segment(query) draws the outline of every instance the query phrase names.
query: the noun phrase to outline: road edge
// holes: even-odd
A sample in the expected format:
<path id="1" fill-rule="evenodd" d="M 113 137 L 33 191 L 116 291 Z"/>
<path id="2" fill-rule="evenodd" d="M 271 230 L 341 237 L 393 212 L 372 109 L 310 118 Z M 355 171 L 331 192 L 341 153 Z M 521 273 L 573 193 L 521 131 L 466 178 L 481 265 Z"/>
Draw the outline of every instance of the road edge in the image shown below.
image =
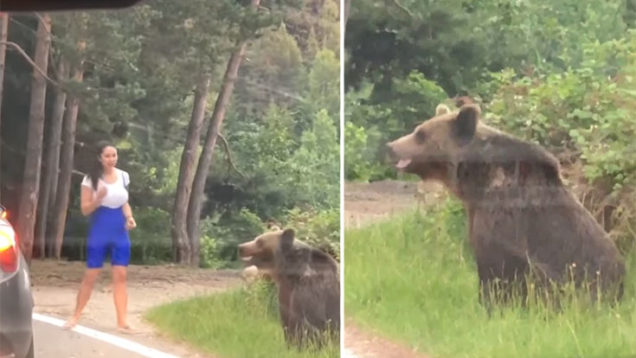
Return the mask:
<path id="1" fill-rule="evenodd" d="M 70 330 L 83 335 L 109 344 L 138 354 L 145 357 L 156 358 L 178 358 L 180 357 L 145 346 L 141 344 L 121 337 L 106 333 L 80 325 L 77 325 Z M 62 328 L 65 322 L 66 321 L 53 317 L 33 312 L 32 317 L 34 320 Z"/>

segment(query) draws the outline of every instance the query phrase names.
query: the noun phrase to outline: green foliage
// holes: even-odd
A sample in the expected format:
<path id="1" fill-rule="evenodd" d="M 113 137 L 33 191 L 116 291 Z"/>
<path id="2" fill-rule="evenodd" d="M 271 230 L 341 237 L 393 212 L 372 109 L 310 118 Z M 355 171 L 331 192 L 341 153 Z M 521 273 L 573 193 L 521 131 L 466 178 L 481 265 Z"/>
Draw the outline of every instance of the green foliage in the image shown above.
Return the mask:
<path id="1" fill-rule="evenodd" d="M 134 211 L 137 228 L 129 232 L 131 243 L 131 263 L 138 264 L 150 264 L 172 261 L 172 244 L 170 238 L 165 232 L 170 232 L 170 214 L 163 210 L 151 207 L 138 207 Z"/>
<path id="2" fill-rule="evenodd" d="M 215 218 L 210 217 L 201 221 L 200 226 L 202 245 L 202 265 L 205 267 L 221 267 L 225 263 L 235 261 L 237 256 L 236 248 L 238 244 L 248 241 L 259 235 L 265 231 L 265 226 L 259 217 L 247 209 L 243 208 L 236 214 L 230 214 L 223 217 Z"/>
<path id="3" fill-rule="evenodd" d="M 380 135 L 374 127 L 369 131 L 357 126 L 351 121 L 345 122 L 345 178 L 348 180 L 353 180 L 368 181 L 383 171 L 380 163 L 375 162 L 376 149 L 380 144 Z"/>
<path id="4" fill-rule="evenodd" d="M 248 176 L 234 179 L 237 183 L 240 196 L 234 201 L 237 206 L 245 205 L 265 220 L 278 217 L 287 209 L 301 205 L 318 209 L 336 207 L 339 202 L 339 147 L 337 131 L 333 118 L 329 117 L 326 110 L 322 110 L 309 121 L 311 127 L 302 129 L 302 134 L 298 137 L 296 125 L 289 111 L 274 105 L 270 105 L 262 124 L 252 123 L 242 123 L 235 125 L 231 132 L 232 136 L 229 140 L 237 160 L 240 170 Z"/>
<path id="5" fill-rule="evenodd" d="M 339 206 L 339 176 L 340 168 L 339 143 L 336 126 L 333 119 L 329 117 L 327 110 L 323 109 L 315 115 L 312 128 L 304 132 L 300 139 L 300 146 L 295 152 L 290 161 L 294 174 L 291 179 L 296 190 L 294 194 L 296 202 L 315 208 L 333 208 Z"/>
<path id="6" fill-rule="evenodd" d="M 543 76 L 521 76 L 516 79 L 511 71 L 495 76 L 497 90 L 488 107 L 488 119 L 496 126 L 541 143 L 556 153 L 576 153 L 585 164 L 585 176 L 591 182 L 609 180 L 614 191 L 620 191 L 626 180 L 635 174 L 636 164 L 632 158 L 633 146 L 632 137 L 636 130 L 628 110 L 636 105 L 636 101 L 632 77 L 636 68 L 636 58 L 632 54 L 636 45 L 634 34 L 629 38 L 619 41 L 586 45 L 587 59 L 580 67 L 560 73 Z M 608 77 L 608 70 L 614 73 Z"/>
<path id="7" fill-rule="evenodd" d="M 387 95 L 381 104 L 375 104 L 372 97 L 375 86 L 369 83 L 364 83 L 358 91 L 348 93 L 346 97 L 345 152 L 346 176 L 348 180 L 367 180 L 381 178 L 393 175 L 392 169 L 382 165 L 385 158 L 384 147 L 386 143 L 414 130 L 416 126 L 434 115 L 435 106 L 447 98 L 444 91 L 434 82 L 426 79 L 422 73 L 413 70 L 406 78 L 393 78 L 393 94 Z"/>
<path id="8" fill-rule="evenodd" d="M 311 61 L 321 49 L 326 49 L 338 54 L 340 46 L 339 5 L 338 0 L 302 0 L 296 9 L 291 9 L 285 14 L 284 19 L 285 26 L 294 37 L 303 54 L 303 58 Z"/>
<path id="9" fill-rule="evenodd" d="M 313 65 L 308 76 L 308 94 L 312 101 L 311 103 L 314 110 L 324 108 L 328 110 L 329 115 L 339 119 L 340 107 L 340 93 L 334 89 L 339 89 L 340 79 L 340 62 L 335 53 L 328 49 L 324 49 L 319 51 L 313 61 Z"/>
<path id="10" fill-rule="evenodd" d="M 297 238 L 313 246 L 331 254 L 338 260 L 340 256 L 340 210 L 336 208 L 325 211 L 317 212 L 309 212 L 296 208 L 289 211 L 285 219 L 284 228 L 294 228 Z"/>
<path id="11" fill-rule="evenodd" d="M 404 78 L 410 71 L 417 70 L 421 72 L 430 80 L 437 82 L 449 93 L 453 95 L 471 86 L 482 77 L 481 69 L 485 68 L 487 49 L 483 41 L 479 41 L 478 34 L 475 30 L 483 20 L 477 15 L 468 13 L 464 7 L 465 2 L 456 0 L 450 1 L 401 1 L 398 3 L 375 0 L 352 5 L 346 33 L 345 46 L 351 54 L 346 69 L 347 86 L 356 86 L 368 79 L 378 86 L 374 90 L 375 102 L 382 102 L 386 96 L 391 96 L 393 89 L 393 78 Z"/>
<path id="12" fill-rule="evenodd" d="M 387 102 L 388 106 L 391 110 L 391 118 L 386 118 L 384 124 L 389 135 L 394 138 L 412 130 L 423 121 L 433 116 L 435 107 L 449 96 L 434 82 L 425 78 L 423 74 L 418 72 L 411 72 L 403 79 L 395 79 L 391 99 Z"/>
<path id="13" fill-rule="evenodd" d="M 285 27 L 281 25 L 277 28 L 269 30 L 249 47 L 247 55 L 241 69 L 241 76 L 238 80 L 235 93 L 236 97 L 246 101 L 234 101 L 233 107 L 245 116 L 253 118 L 265 115 L 270 104 L 274 103 L 280 107 L 294 106 L 299 97 L 297 94 L 306 92 L 306 83 L 307 69 L 303 63 L 302 53 L 292 35 L 288 33 Z"/>
<path id="14" fill-rule="evenodd" d="M 219 247 L 220 249 L 220 240 L 212 235 L 216 233 L 214 222 L 211 218 L 206 218 L 200 221 L 200 240 L 201 244 L 200 253 L 200 267 L 205 268 L 213 268 L 215 269 L 222 266 L 222 262 Z"/>

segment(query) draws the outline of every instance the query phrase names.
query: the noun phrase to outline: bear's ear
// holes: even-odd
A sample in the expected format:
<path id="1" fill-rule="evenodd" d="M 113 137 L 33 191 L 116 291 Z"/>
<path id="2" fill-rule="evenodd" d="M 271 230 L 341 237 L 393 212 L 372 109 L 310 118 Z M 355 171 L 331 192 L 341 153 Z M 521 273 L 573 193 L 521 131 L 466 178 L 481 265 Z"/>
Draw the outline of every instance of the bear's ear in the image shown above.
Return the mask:
<path id="1" fill-rule="evenodd" d="M 455 137 L 459 140 L 461 144 L 465 144 L 471 141 L 475 134 L 479 118 L 481 112 L 478 106 L 473 104 L 463 105 L 455 119 L 452 123 L 452 130 Z"/>
<path id="2" fill-rule="evenodd" d="M 293 229 L 285 229 L 282 234 L 281 239 L 281 246 L 285 248 L 289 248 L 293 246 L 294 239 L 295 237 L 295 233 Z"/>
<path id="3" fill-rule="evenodd" d="M 465 105 L 471 104 L 475 104 L 475 101 L 471 98 L 468 96 L 456 96 L 454 99 L 456 108 L 460 108 L 463 107 Z"/>
<path id="4" fill-rule="evenodd" d="M 449 107 L 444 104 L 438 104 L 435 111 L 435 116 L 438 116 L 450 113 L 450 111 Z"/>

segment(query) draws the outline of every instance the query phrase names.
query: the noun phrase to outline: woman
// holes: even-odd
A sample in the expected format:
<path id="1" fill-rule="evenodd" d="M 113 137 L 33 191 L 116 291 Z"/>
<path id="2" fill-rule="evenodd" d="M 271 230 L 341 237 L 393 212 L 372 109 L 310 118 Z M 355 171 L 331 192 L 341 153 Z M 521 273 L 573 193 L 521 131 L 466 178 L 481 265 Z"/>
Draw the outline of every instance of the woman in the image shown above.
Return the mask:
<path id="1" fill-rule="evenodd" d="M 76 325 L 83 309 L 88 301 L 107 254 L 109 254 L 111 259 L 114 301 L 117 314 L 117 325 L 119 330 L 127 332 L 130 328 L 126 319 L 127 309 L 126 270 L 130 257 L 130 242 L 127 230 L 137 227 L 128 200 L 128 191 L 129 177 L 128 173 L 117 168 L 117 149 L 106 142 L 98 145 L 94 166 L 83 180 L 81 190 L 81 213 L 86 216 L 90 215 L 90 228 L 87 243 L 87 269 L 84 276 L 77 297 L 76 306 L 73 316 L 65 323 L 65 328 L 70 329 Z"/>

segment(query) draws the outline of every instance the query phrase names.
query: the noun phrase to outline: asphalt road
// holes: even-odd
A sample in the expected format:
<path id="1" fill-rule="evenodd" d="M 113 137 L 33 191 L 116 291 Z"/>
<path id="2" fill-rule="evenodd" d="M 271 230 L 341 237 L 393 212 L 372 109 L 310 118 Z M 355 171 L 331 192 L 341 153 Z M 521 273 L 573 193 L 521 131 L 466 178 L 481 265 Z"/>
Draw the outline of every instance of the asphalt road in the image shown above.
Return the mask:
<path id="1" fill-rule="evenodd" d="M 80 326 L 71 331 L 63 330 L 59 325 L 61 321 L 44 316 L 40 319 L 33 319 L 35 354 L 35 358 L 85 358 L 110 357 L 117 358 L 121 357 L 132 358 L 154 357 L 163 358 L 176 358 L 175 356 L 166 354 L 133 342 L 134 337 L 128 338 L 106 334 Z M 42 318 L 47 322 L 42 322 Z"/>

